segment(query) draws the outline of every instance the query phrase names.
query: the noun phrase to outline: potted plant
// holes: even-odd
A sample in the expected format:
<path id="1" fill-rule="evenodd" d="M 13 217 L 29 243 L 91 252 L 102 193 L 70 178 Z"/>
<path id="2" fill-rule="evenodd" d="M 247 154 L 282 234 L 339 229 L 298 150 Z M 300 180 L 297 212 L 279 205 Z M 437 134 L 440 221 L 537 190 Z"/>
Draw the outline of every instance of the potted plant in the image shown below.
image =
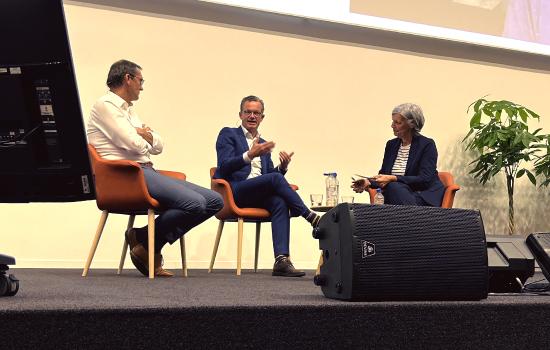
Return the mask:
<path id="1" fill-rule="evenodd" d="M 539 185 L 544 186 L 548 186 L 550 183 L 550 135 L 546 135 L 545 144 L 540 145 L 540 148 L 546 150 L 546 155 L 538 157 L 535 163 L 535 171 L 536 175 L 543 177 L 542 183 Z"/>
<path id="2" fill-rule="evenodd" d="M 543 173 L 545 161 L 537 155 L 541 148 L 541 141 L 549 137 L 545 135 L 539 135 L 540 129 L 529 132 L 528 121 L 534 119 L 539 120 L 540 116 L 528 108 L 506 100 L 496 101 L 491 101 L 481 98 L 471 104 L 468 108 L 468 113 L 473 106 L 473 115 L 470 121 L 470 130 L 462 142 L 467 142 L 466 149 L 478 151 L 479 155 L 472 163 L 474 167 L 470 172 L 482 185 L 504 169 L 508 198 L 508 234 L 515 234 L 514 213 L 514 200 L 513 202 L 515 180 L 526 174 L 532 184 L 536 186 L 536 179 L 535 174 L 521 164 L 538 159 L 540 166 L 539 173 Z"/>

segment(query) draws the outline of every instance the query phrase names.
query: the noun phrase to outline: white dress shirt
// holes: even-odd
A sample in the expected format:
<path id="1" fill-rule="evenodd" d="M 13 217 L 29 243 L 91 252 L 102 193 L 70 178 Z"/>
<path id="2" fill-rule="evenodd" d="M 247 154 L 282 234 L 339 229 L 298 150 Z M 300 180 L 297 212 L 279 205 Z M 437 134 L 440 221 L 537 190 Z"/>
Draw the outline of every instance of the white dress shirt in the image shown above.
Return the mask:
<path id="1" fill-rule="evenodd" d="M 257 157 L 250 159 L 248 155 L 248 151 L 243 153 L 243 157 L 244 161 L 251 164 L 251 171 L 247 178 L 248 179 L 254 178 L 261 175 L 261 157 Z M 241 126 L 245 136 L 249 149 L 252 147 L 255 138 L 245 127 Z M 256 137 L 259 139 L 261 135 L 258 133 Z"/>
<path id="2" fill-rule="evenodd" d="M 150 155 L 155 155 L 161 153 L 163 149 L 163 143 L 161 137 L 155 131 L 150 131 L 153 138 L 153 144 L 151 145 L 143 138 L 138 134 L 135 128 L 143 126 L 142 122 L 133 110 L 132 106 L 119 96 L 110 91 L 96 101 L 92 108 L 90 118 L 88 122 L 87 129 L 88 142 L 94 146 L 101 157 L 110 160 L 120 160 L 124 159 L 144 163 L 151 162 Z"/>

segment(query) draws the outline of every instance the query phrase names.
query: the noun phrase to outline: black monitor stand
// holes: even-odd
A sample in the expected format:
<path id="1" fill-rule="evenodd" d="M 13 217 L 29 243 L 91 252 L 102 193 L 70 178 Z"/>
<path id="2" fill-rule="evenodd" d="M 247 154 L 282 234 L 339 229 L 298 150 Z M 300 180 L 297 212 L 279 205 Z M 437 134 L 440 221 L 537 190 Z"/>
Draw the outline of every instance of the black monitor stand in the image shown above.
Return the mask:
<path id="1" fill-rule="evenodd" d="M 0 297 L 5 296 L 14 296 L 18 292 L 19 288 L 19 281 L 14 275 L 10 274 L 5 274 L 9 268 L 8 264 L 9 265 L 14 265 L 16 260 L 12 257 L 6 255 L 0 254 Z"/>

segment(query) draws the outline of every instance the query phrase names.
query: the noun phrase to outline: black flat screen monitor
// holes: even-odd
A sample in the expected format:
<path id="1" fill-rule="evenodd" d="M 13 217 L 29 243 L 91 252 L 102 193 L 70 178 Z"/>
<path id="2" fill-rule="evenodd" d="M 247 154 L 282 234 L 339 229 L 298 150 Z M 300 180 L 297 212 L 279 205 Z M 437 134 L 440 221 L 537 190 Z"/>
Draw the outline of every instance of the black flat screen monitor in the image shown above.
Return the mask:
<path id="1" fill-rule="evenodd" d="M 0 81 L 0 202 L 60 202 L 86 200 L 95 198 L 85 133 L 63 9 L 62 0 L 0 0 Z"/>

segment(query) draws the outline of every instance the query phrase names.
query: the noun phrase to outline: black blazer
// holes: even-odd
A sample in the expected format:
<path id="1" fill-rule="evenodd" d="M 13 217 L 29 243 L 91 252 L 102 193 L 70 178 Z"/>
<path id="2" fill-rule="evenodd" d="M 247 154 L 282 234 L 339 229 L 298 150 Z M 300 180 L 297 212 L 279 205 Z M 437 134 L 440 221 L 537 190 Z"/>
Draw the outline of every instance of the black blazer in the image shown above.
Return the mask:
<path id="1" fill-rule="evenodd" d="M 445 189 L 439 178 L 436 168 L 438 155 L 435 142 L 431 139 L 421 135 L 418 135 L 413 137 L 404 176 L 397 175 L 397 181 L 408 185 L 414 191 L 418 192 L 423 199 L 429 204 L 436 207 L 441 205 L 442 200 Z M 390 174 L 401 144 L 401 139 L 395 138 L 387 142 L 385 149 L 382 166 L 379 172 L 381 174 Z"/>
<path id="2" fill-rule="evenodd" d="M 241 126 L 234 128 L 225 127 L 221 130 L 218 136 L 216 144 L 217 158 L 217 169 L 214 178 L 221 178 L 231 182 L 241 181 L 246 180 L 251 171 L 251 164 L 244 161 L 243 157 L 243 153 L 249 150 L 248 144 Z M 265 174 L 273 172 L 279 172 L 283 174 L 286 172 L 280 171 L 278 167 L 275 168 L 271 159 L 271 154 L 269 153 L 260 157 L 261 161 L 261 173 Z M 260 138 L 259 143 L 265 143 L 264 139 Z"/>

